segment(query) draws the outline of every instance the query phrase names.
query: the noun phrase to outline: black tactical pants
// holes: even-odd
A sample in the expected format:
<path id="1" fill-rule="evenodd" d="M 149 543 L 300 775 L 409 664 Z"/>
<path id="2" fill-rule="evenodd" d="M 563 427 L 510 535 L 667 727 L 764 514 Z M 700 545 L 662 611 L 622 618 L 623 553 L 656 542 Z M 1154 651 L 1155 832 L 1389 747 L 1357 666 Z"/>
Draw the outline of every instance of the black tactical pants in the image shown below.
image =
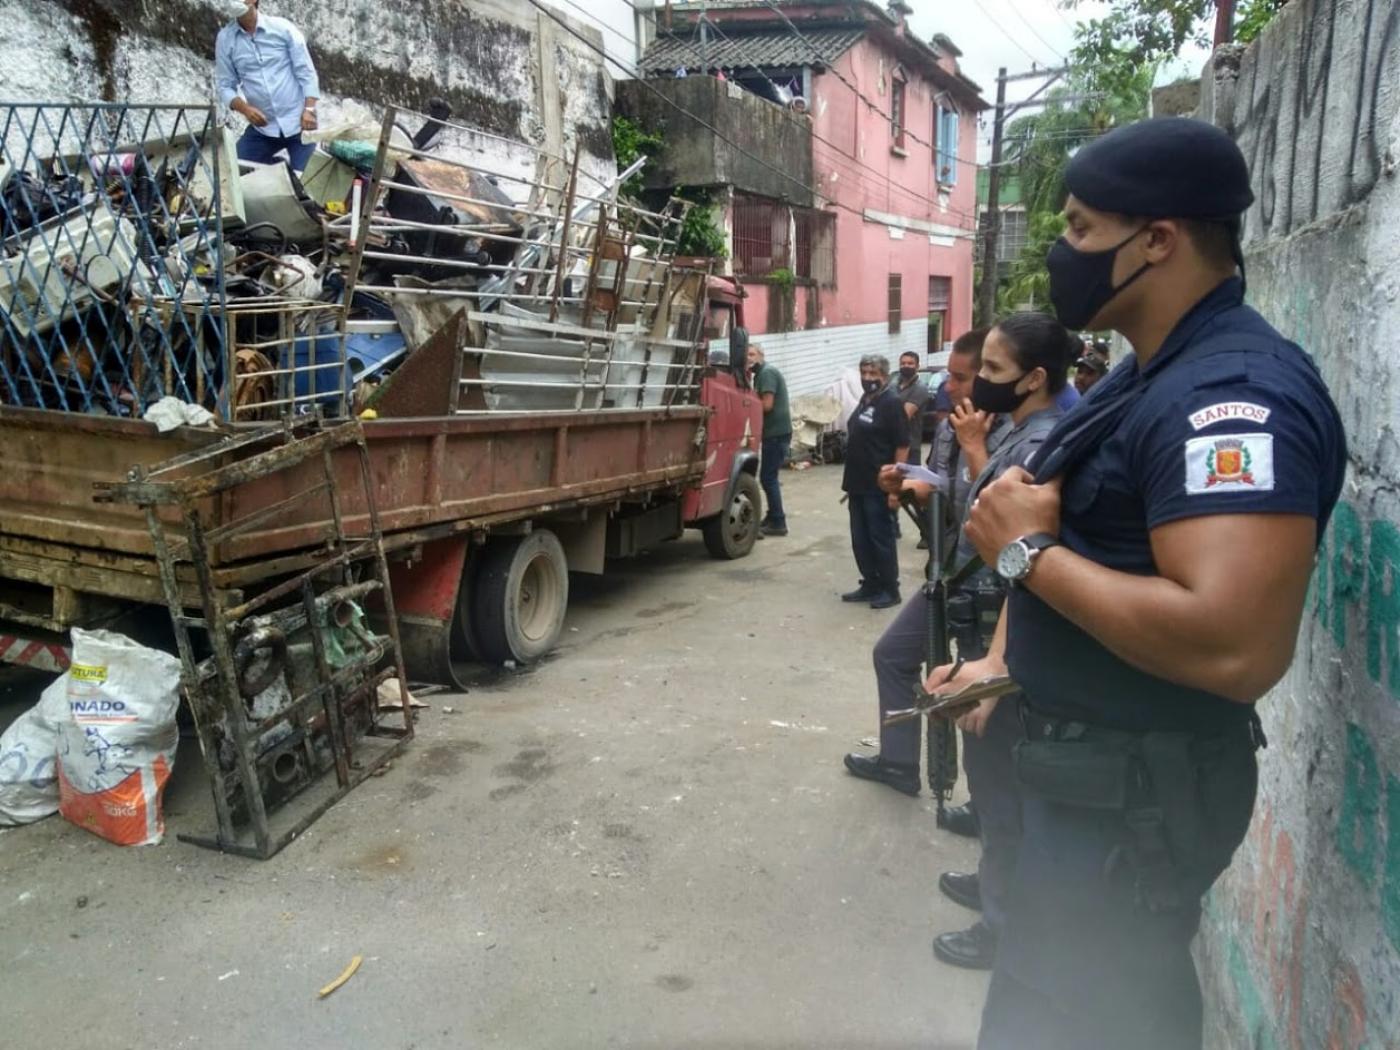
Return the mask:
<path id="1" fill-rule="evenodd" d="M 1023 835 L 1011 891 L 1009 911 L 982 1019 L 978 1050 L 1077 1050 L 1132 1047 L 1136 1050 L 1200 1050 L 1203 1003 L 1189 946 L 1199 926 L 1201 897 L 1230 862 L 1250 823 L 1257 781 L 1255 740 L 1246 725 L 1223 736 L 1192 744 L 1195 785 L 1181 785 L 1197 829 L 1194 847 L 1174 865 L 1180 901 L 1173 907 L 1149 907 L 1124 853 L 1138 841 L 1121 812 L 1063 804 L 1035 791 L 1021 778 Z M 1028 732 L 1053 732 L 1031 719 Z M 1093 743 L 1092 728 L 1077 743 Z"/>

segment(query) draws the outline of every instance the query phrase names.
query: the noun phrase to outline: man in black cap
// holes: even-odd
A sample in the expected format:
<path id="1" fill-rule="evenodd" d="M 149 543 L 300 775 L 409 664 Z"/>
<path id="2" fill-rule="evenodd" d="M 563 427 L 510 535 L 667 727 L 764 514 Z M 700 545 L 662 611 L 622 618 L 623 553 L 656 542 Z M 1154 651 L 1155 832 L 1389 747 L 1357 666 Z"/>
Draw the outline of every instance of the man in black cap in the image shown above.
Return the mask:
<path id="1" fill-rule="evenodd" d="M 1074 386 L 1082 397 L 1107 373 L 1110 366 L 1110 349 L 1107 343 L 1102 341 L 1096 341 L 1086 346 L 1083 353 L 1075 362 Z"/>
<path id="2" fill-rule="evenodd" d="M 1011 469 L 981 492 L 969 513 L 967 535 L 1012 588 L 989 658 L 964 667 L 954 684 L 1005 669 L 1025 688 L 1015 772 L 1022 794 L 1023 839 L 979 1039 L 979 1048 L 1198 1050 L 1202 1037 L 1201 996 L 1189 948 L 1199 924 L 1201 898 L 1228 864 L 1250 821 L 1256 786 L 1256 750 L 1265 740 L 1254 705 L 1290 665 L 1316 550 L 1340 490 L 1347 460 L 1338 412 L 1311 360 L 1244 303 L 1239 219 L 1254 200 L 1243 155 L 1226 133 L 1204 122 L 1172 117 L 1120 128 L 1081 149 L 1067 169 L 1066 232 L 1047 255 L 1052 301 L 1062 322 L 1073 328 L 1120 331 L 1135 352 L 1056 426 L 1028 471 Z"/>

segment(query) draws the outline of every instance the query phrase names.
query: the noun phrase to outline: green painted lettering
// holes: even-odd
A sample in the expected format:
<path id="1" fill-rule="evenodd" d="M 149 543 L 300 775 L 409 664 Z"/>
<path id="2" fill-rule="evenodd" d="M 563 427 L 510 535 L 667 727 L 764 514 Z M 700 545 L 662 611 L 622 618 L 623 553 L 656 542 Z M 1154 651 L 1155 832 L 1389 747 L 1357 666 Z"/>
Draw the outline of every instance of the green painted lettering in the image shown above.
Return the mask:
<path id="1" fill-rule="evenodd" d="M 1381 892 L 1381 907 L 1383 924 L 1387 937 L 1394 948 L 1400 953 L 1400 779 L 1387 775 L 1387 822 L 1388 836 Z"/>
<path id="2" fill-rule="evenodd" d="M 1366 568 L 1363 553 L 1363 541 L 1361 525 L 1356 511 L 1349 503 L 1339 502 L 1336 506 L 1331 524 L 1332 542 L 1331 594 L 1330 598 L 1331 628 L 1335 642 L 1340 647 L 1346 647 L 1347 631 L 1347 608 L 1358 604 L 1361 599 Z"/>
<path id="3" fill-rule="evenodd" d="M 1378 520 L 1372 523 L 1368 577 L 1367 642 L 1367 665 L 1369 676 L 1378 683 L 1389 688 L 1393 695 L 1400 696 L 1400 585 L 1400 569 L 1400 531 L 1388 521 Z M 1334 608 L 1334 633 L 1338 610 Z M 1336 590 L 1340 591 L 1340 579 Z"/>
<path id="4" fill-rule="evenodd" d="M 1374 885 L 1379 833 L 1379 817 L 1382 783 L 1375 753 L 1363 730 L 1355 724 L 1347 723 L 1347 751 L 1342 800 L 1337 831 L 1337 849 L 1349 867 L 1369 886 Z"/>

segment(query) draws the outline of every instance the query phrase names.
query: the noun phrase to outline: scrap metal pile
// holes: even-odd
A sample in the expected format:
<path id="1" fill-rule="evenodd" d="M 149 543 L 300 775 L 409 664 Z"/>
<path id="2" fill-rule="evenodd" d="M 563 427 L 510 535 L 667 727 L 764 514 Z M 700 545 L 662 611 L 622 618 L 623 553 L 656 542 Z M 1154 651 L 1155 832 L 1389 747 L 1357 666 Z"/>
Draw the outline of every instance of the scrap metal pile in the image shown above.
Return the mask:
<path id="1" fill-rule="evenodd" d="M 300 176 L 284 163 L 261 166 L 237 162 L 233 138 L 208 107 L 0 105 L 0 404 L 141 418 L 162 397 L 204 407 L 225 423 L 262 422 L 289 415 L 428 414 L 652 407 L 694 400 L 705 273 L 673 266 L 685 206 L 678 201 L 655 213 L 619 196 L 620 177 L 593 177 L 562 158 L 534 151 L 534 172 L 512 175 L 477 162 L 484 133 L 452 123 L 445 105 L 425 116 L 391 109 L 380 122 L 359 114 L 328 134 Z"/>

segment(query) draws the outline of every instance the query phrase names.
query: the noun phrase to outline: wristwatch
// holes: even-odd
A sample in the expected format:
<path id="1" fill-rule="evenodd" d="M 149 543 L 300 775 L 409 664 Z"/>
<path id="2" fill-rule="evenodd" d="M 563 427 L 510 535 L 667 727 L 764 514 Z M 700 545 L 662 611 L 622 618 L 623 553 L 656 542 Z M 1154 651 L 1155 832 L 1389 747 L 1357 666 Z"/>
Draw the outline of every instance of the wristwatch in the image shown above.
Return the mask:
<path id="1" fill-rule="evenodd" d="M 996 563 L 996 572 L 1008 583 L 1016 584 L 1026 579 L 1032 570 L 1035 559 L 1044 550 L 1050 547 L 1060 545 L 1059 538 L 1047 533 L 1037 533 L 1018 538 L 1005 545 L 999 553 Z"/>

